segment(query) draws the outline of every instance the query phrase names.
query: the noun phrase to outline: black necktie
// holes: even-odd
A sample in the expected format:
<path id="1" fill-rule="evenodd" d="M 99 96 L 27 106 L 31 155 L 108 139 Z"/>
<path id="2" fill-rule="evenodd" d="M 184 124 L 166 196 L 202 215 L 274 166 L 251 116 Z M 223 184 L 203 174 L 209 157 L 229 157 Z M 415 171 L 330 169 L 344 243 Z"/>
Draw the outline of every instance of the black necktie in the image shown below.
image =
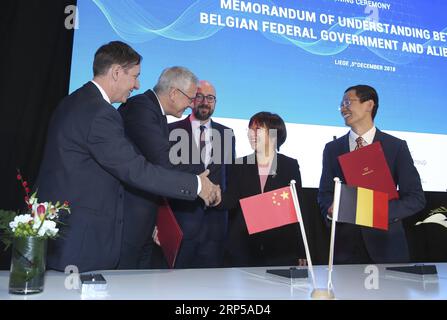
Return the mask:
<path id="1" fill-rule="evenodd" d="M 202 151 L 205 149 L 205 131 L 206 127 L 202 125 L 200 127 L 199 150 L 200 154 L 200 161 L 201 163 L 205 163 L 205 157 L 206 159 L 205 151 Z M 203 160 L 202 158 L 203 156 Z M 203 155 L 202 153 L 203 152 Z"/>

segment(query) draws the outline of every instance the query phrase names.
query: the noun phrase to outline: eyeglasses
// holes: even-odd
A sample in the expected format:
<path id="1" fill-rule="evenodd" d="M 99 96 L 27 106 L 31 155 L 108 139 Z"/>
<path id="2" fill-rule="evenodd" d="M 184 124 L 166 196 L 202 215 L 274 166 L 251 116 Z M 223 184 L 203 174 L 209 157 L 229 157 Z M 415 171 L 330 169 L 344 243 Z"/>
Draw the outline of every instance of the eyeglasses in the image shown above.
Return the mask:
<path id="1" fill-rule="evenodd" d="M 188 96 L 188 95 L 178 88 L 174 88 L 176 89 L 183 94 L 183 95 L 189 99 L 189 103 L 192 104 L 194 102 L 195 98 L 195 97 L 192 98 Z"/>
<path id="2" fill-rule="evenodd" d="M 340 111 L 343 107 L 347 108 L 350 108 L 352 104 L 353 101 L 360 101 L 360 99 L 344 99 L 346 100 L 342 100 L 340 104 L 339 109 Z"/>
<path id="3" fill-rule="evenodd" d="M 200 94 L 196 94 L 195 101 L 199 103 L 201 103 L 206 99 L 207 102 L 210 103 L 215 103 L 216 101 L 216 97 L 213 95 L 205 95 L 198 93 Z"/>

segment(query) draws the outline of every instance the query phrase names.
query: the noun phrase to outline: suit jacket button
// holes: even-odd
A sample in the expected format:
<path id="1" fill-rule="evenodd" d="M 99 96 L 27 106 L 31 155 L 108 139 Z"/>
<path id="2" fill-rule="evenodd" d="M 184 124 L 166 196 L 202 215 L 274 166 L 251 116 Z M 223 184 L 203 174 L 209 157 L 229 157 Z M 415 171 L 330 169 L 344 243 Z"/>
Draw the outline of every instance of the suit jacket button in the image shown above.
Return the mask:
<path id="1" fill-rule="evenodd" d="M 185 190 L 183 189 L 181 189 L 181 193 L 185 193 Z"/>

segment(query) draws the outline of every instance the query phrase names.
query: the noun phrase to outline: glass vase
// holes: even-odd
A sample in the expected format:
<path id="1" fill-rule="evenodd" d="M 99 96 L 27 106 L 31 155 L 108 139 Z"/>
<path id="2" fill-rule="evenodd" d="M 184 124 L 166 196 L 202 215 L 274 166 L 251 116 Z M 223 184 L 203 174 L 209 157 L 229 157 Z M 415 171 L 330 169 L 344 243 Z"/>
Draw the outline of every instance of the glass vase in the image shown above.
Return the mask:
<path id="1" fill-rule="evenodd" d="M 46 260 L 47 239 L 40 237 L 18 237 L 13 239 L 11 265 L 9 283 L 9 293 L 14 294 L 30 294 L 42 292 L 44 287 L 45 264 Z"/>

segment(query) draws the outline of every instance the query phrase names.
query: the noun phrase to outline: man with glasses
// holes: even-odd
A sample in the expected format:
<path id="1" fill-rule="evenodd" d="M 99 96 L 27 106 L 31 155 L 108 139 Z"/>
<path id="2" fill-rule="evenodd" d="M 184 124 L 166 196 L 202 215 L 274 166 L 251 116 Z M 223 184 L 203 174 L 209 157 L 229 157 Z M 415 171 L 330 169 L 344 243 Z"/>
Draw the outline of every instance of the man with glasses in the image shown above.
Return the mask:
<path id="1" fill-rule="evenodd" d="M 375 229 L 349 224 L 337 223 L 334 259 L 336 263 L 400 263 L 408 262 L 410 257 L 402 219 L 415 214 L 425 207 L 425 199 L 419 175 L 412 158 L 406 142 L 383 132 L 375 127 L 374 121 L 379 105 L 379 98 L 375 89 L 366 85 L 356 85 L 345 90 L 340 107 L 340 112 L 347 126 L 352 128 L 346 135 L 326 144 L 323 154 L 323 168 L 319 187 L 318 200 L 323 217 L 331 219 L 333 208 L 334 177 L 339 177 L 343 182 L 345 180 L 338 161 L 338 156 L 378 141 L 381 143 L 388 164 L 395 183 L 399 188 L 399 199 L 389 201 L 389 228 L 387 232 Z"/>
<path id="2" fill-rule="evenodd" d="M 187 133 L 189 144 L 188 149 L 178 149 L 176 155 L 181 161 L 176 167 L 183 171 L 193 173 L 202 172 L 206 168 L 210 170 L 209 179 L 224 191 L 226 186 L 227 170 L 226 164 L 230 164 L 235 158 L 235 141 L 233 131 L 229 128 L 210 119 L 215 109 L 217 100 L 215 88 L 210 82 L 202 80 L 198 85 L 197 92 L 191 114 L 185 119 L 169 124 L 172 137 L 178 137 L 173 143 L 172 153 L 175 147 Z M 223 262 L 224 242 L 227 233 L 228 211 L 206 207 L 203 201 L 184 201 L 170 200 L 170 204 L 183 232 L 183 241 L 176 260 L 176 268 L 209 268 L 222 266 Z"/>
<path id="3" fill-rule="evenodd" d="M 209 200 L 214 187 L 206 177 L 199 177 L 154 166 L 136 151 L 125 135 L 121 117 L 111 103 L 126 102 L 132 90 L 139 90 L 139 78 L 142 56 L 128 45 L 119 41 L 112 41 L 100 47 L 95 54 L 93 64 L 93 79 L 63 99 L 54 112 L 48 130 L 47 139 L 39 174 L 36 182 L 40 200 L 55 202 L 59 200 L 66 200 L 70 202 L 71 214 L 62 217 L 61 237 L 50 243 L 48 250 L 48 268 L 64 271 L 68 265 L 75 265 L 80 272 L 95 270 L 115 269 L 118 264 L 123 237 L 124 221 L 130 212 L 123 198 L 124 186 L 130 185 L 144 192 L 151 192 L 165 196 L 194 200 L 197 195 Z"/>
<path id="4" fill-rule="evenodd" d="M 173 168 L 169 157 L 169 131 L 166 116 L 170 115 L 180 118 L 185 110 L 191 106 L 195 98 L 198 79 L 191 71 L 183 67 L 175 66 L 163 70 L 153 90 L 148 90 L 144 93 L 132 97 L 118 109 L 123 119 L 126 134 L 134 144 L 137 150 L 151 163 L 168 168 Z M 154 194 L 139 191 L 130 186 L 126 188 L 125 201 L 126 214 L 124 222 L 123 239 L 119 268 L 126 269 L 150 268 L 152 252 L 154 243 L 152 238 L 160 199 Z M 220 195 L 220 189 L 215 185 L 214 197 L 219 203 Z"/>

